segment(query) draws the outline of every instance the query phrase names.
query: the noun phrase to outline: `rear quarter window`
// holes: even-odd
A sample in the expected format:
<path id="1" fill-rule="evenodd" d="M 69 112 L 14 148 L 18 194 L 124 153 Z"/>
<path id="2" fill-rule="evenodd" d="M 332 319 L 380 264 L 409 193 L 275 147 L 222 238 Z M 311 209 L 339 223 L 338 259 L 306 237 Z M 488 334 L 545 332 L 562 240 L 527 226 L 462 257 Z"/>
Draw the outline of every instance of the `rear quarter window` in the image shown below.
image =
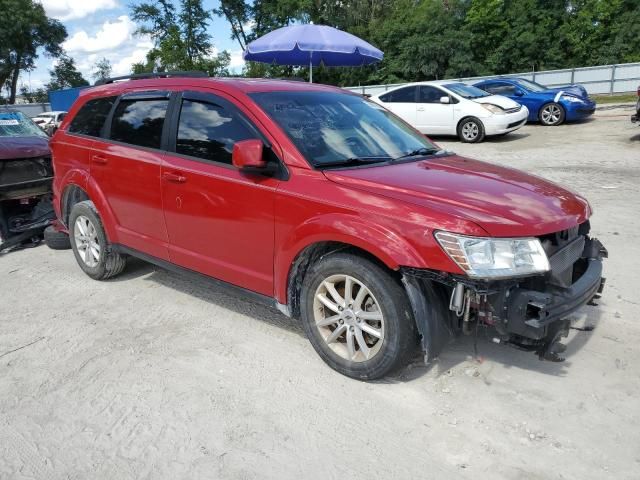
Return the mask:
<path id="1" fill-rule="evenodd" d="M 127 143 L 133 145 L 151 148 L 160 148 L 163 127 L 169 100 L 165 99 L 133 99 L 129 100 L 121 100 L 118 104 L 114 113 L 111 128 L 110 140 Z"/>
<path id="2" fill-rule="evenodd" d="M 96 137 L 101 135 L 102 128 L 109 113 L 117 97 L 113 96 L 89 100 L 83 105 L 72 120 L 68 128 L 68 132 Z"/>

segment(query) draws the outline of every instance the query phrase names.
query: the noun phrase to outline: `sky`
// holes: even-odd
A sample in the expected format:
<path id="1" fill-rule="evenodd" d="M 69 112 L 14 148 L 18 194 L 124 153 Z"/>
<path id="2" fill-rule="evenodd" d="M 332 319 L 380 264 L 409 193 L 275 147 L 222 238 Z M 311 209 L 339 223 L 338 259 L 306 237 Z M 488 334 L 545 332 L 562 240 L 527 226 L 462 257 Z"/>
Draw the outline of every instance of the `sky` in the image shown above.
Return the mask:
<path id="1" fill-rule="evenodd" d="M 93 82 L 91 75 L 95 63 L 104 57 L 110 61 L 113 69 L 112 76 L 129 74 L 132 64 L 143 60 L 147 52 L 152 46 L 151 39 L 135 35 L 136 26 L 131 19 L 128 5 L 138 2 L 130 0 L 40 0 L 44 7 L 48 16 L 59 20 L 66 26 L 68 37 L 62 46 L 74 60 L 78 69 L 88 81 Z M 209 32 L 213 38 L 214 52 L 228 50 L 231 55 L 231 70 L 238 72 L 243 68 L 242 51 L 236 41 L 231 39 L 231 31 L 226 19 L 214 16 L 209 26 Z M 41 54 L 36 61 L 37 68 L 30 72 L 23 72 L 19 82 L 34 90 L 49 82 L 49 71 L 56 61 Z M 210 11 L 218 6 L 219 0 L 204 0 L 203 4 L 206 10 Z"/>

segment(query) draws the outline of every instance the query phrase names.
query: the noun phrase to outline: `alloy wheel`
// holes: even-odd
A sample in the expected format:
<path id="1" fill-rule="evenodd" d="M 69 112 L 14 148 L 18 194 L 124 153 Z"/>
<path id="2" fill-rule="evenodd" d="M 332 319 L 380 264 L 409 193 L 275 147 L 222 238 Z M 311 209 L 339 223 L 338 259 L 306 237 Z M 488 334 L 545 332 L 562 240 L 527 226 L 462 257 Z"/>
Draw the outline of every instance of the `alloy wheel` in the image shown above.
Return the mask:
<path id="1" fill-rule="evenodd" d="M 478 136 L 479 132 L 479 127 L 475 122 L 469 121 L 462 126 L 461 132 L 464 139 L 468 141 L 472 141 Z"/>
<path id="2" fill-rule="evenodd" d="M 545 107 L 542 111 L 541 116 L 544 123 L 549 125 L 553 125 L 559 122 L 561 117 L 562 113 L 559 106 L 553 104 Z"/>
<path id="3" fill-rule="evenodd" d="M 384 317 L 378 302 L 365 284 L 351 276 L 342 274 L 330 276 L 320 283 L 315 293 L 313 306 L 315 325 L 327 345 L 337 354 L 344 359 L 354 362 L 363 362 L 369 360 L 379 353 L 384 340 Z"/>
<path id="4" fill-rule="evenodd" d="M 82 261 L 89 267 L 96 267 L 100 261 L 101 249 L 96 228 L 91 220 L 84 215 L 80 215 L 76 219 L 74 227 L 74 237 L 76 248 Z"/>

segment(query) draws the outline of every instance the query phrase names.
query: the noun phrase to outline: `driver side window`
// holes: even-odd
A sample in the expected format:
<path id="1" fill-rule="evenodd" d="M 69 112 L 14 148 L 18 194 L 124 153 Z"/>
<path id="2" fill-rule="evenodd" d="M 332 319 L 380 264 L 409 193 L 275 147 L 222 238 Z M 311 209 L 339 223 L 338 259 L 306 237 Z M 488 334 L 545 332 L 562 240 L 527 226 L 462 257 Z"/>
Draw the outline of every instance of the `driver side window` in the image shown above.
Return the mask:
<path id="1" fill-rule="evenodd" d="M 503 82 L 497 82 L 490 84 L 486 85 L 483 89 L 491 93 L 496 95 L 513 96 L 515 95 L 516 87 L 511 84 Z"/>
<path id="2" fill-rule="evenodd" d="M 231 165 L 233 148 L 235 143 L 244 140 L 257 138 L 247 125 L 234 114 L 216 104 L 203 101 L 184 99 L 181 107 L 176 142 L 176 153 Z"/>

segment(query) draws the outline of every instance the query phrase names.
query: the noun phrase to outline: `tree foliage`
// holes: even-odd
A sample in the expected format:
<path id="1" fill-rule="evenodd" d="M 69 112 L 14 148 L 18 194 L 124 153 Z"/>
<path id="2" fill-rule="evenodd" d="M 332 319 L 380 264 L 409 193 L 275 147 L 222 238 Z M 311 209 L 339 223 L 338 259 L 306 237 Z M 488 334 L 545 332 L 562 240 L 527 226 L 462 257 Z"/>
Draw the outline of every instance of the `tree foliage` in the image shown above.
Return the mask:
<path id="1" fill-rule="evenodd" d="M 96 82 L 101 80 L 105 80 L 111 77 L 112 71 L 112 67 L 110 62 L 107 58 L 103 58 L 97 61 L 94 65 L 92 71 L 92 77 Z"/>
<path id="2" fill-rule="evenodd" d="M 200 70 L 205 71 L 212 75 L 223 75 L 228 74 L 228 66 L 230 62 L 230 56 L 228 52 L 214 53 L 211 37 L 208 32 L 208 25 L 211 18 L 211 13 L 204 10 L 201 0 L 180 0 L 178 9 L 170 0 L 157 0 L 137 4 L 132 7 L 132 18 L 138 25 L 137 33 L 149 35 L 154 43 L 154 47 L 148 52 L 145 62 L 136 64 L 132 67 L 133 73 L 180 70 Z"/>
<path id="3" fill-rule="evenodd" d="M 14 103 L 18 85 L 19 76 L 22 71 L 29 71 L 35 68 L 35 62 L 41 52 L 48 56 L 57 57 L 62 53 L 61 44 L 67 37 L 66 29 L 59 21 L 48 18 L 42 5 L 34 0 L 0 0 L 0 87 L 7 86 L 9 91 L 9 103 Z"/>
<path id="4" fill-rule="evenodd" d="M 52 70 L 50 70 L 50 82 L 45 86 L 49 91 L 90 85 L 89 83 L 76 68 L 74 59 L 63 52 L 58 59 Z"/>
<path id="5" fill-rule="evenodd" d="M 214 13 L 227 19 L 232 29 L 232 36 L 243 50 L 247 43 L 273 29 L 296 22 L 308 22 L 330 25 L 357 35 L 383 50 L 385 57 L 379 65 L 359 68 L 319 68 L 313 77 L 321 82 L 345 85 L 423 80 L 604 64 L 640 61 L 640 2 L 636 0 L 287 0 L 222 0 Z M 288 73 L 306 77 L 306 68 L 278 67 L 249 63 L 245 73 L 277 76 Z"/>

